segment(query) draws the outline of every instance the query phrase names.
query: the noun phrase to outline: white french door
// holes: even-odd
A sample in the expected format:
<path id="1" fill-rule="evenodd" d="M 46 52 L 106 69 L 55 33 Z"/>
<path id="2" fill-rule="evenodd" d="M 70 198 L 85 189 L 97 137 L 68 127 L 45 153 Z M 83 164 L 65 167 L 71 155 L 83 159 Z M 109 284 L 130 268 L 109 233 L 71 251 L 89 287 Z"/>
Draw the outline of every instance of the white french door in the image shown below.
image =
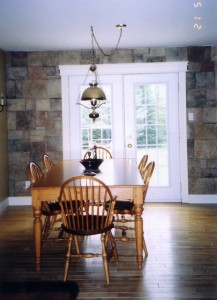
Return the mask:
<path id="1" fill-rule="evenodd" d="M 144 74 L 124 75 L 124 82 L 125 108 L 125 149 L 126 157 L 135 157 L 138 163 L 144 154 L 148 154 L 150 161 L 155 161 L 155 169 L 152 177 L 148 194 L 148 198 L 157 201 L 180 201 L 181 197 L 180 189 L 181 183 L 180 179 L 179 126 L 178 91 L 178 76 L 175 72 L 168 74 Z"/>
<path id="2" fill-rule="evenodd" d="M 182 201 L 181 191 L 180 187 L 185 175 L 187 179 L 187 157 L 185 128 L 186 130 L 185 101 L 185 89 L 182 94 L 178 89 L 178 85 L 185 87 L 185 79 L 186 63 L 160 63 L 156 64 L 101 65 L 97 68 L 100 75 L 100 85 L 106 93 L 106 97 L 109 99 L 106 111 L 110 110 L 111 117 L 103 118 L 103 110 L 100 114 L 102 117 L 96 120 L 95 124 L 90 123 L 90 131 L 88 131 L 88 122 L 82 120 L 85 118 L 80 105 L 76 105 L 77 99 L 83 85 L 87 66 L 60 66 L 62 81 L 63 129 L 63 153 L 65 159 L 82 158 L 82 148 L 86 142 L 86 138 L 82 137 L 83 133 L 98 132 L 97 139 L 103 140 L 105 134 L 109 138 L 109 147 L 112 152 L 113 158 L 129 157 L 135 158 L 138 163 L 143 154 L 149 154 L 149 161 L 153 160 L 157 163 L 147 196 L 147 201 L 170 202 L 177 202 Z M 185 132 L 181 134 L 181 139 L 182 157 L 185 157 L 186 161 L 180 165 L 180 127 Z M 184 105 L 180 105 L 180 95 L 182 95 L 184 100 Z M 106 119 L 111 123 L 106 124 Z M 179 72 L 176 71 L 178 65 Z"/>

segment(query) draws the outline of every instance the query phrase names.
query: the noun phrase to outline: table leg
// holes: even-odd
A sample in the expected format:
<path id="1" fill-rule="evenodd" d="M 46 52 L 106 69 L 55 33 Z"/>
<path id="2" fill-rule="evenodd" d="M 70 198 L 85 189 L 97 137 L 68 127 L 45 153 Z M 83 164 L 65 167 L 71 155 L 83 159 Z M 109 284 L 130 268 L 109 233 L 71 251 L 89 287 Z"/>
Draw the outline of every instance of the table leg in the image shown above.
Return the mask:
<path id="1" fill-rule="evenodd" d="M 34 220 L 33 224 L 34 230 L 35 248 L 36 267 L 36 270 L 39 271 L 40 271 L 41 255 L 41 234 L 42 228 L 41 213 L 41 209 L 42 208 L 33 206 L 33 212 Z"/>
<path id="2" fill-rule="evenodd" d="M 137 261 L 139 269 L 143 268 L 142 267 L 143 261 L 143 224 L 142 213 L 142 209 L 143 205 L 141 204 L 136 204 L 134 205 L 135 211 L 135 227 L 136 241 L 137 257 Z"/>

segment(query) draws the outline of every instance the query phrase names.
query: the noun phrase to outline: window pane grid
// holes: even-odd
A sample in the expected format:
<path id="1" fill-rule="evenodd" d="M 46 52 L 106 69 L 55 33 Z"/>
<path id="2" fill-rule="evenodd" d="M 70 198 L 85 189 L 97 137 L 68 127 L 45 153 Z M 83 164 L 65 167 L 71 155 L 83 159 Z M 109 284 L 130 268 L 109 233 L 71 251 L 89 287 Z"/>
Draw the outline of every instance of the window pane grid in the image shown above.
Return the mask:
<path id="1" fill-rule="evenodd" d="M 150 161 L 154 160 L 156 164 L 155 169 L 151 183 L 152 186 L 169 186 L 168 150 L 167 107 L 167 88 L 166 84 L 159 83 L 155 84 L 149 83 L 144 84 L 138 84 L 135 86 L 136 106 L 136 119 L 137 141 L 137 159 L 139 162 L 144 154 L 148 154 Z"/>
<path id="2" fill-rule="evenodd" d="M 99 145 L 103 146 L 107 148 L 111 151 L 112 136 L 112 127 L 111 104 L 111 85 L 101 85 L 101 87 L 105 93 L 106 97 L 105 103 L 100 106 L 96 111 L 99 113 L 99 117 L 94 122 L 89 116 L 90 112 L 91 114 L 91 109 L 88 109 L 82 106 L 81 107 L 81 118 L 82 140 L 82 157 L 86 152 L 87 150 L 91 148 L 95 145 Z M 80 86 L 81 94 L 87 86 Z"/>

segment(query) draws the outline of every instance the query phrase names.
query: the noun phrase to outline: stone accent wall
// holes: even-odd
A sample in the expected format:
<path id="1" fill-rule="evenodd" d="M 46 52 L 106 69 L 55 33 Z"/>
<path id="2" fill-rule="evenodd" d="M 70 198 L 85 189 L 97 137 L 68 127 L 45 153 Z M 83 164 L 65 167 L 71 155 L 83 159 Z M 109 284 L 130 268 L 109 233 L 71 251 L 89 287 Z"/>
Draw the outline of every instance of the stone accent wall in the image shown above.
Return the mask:
<path id="1" fill-rule="evenodd" d="M 194 119 L 193 121 L 188 121 L 188 156 L 189 190 L 190 194 L 217 194 L 217 75 L 217 47 L 190 47 L 188 51 L 189 70 L 187 74 L 187 113 L 193 113 Z"/>
<path id="2" fill-rule="evenodd" d="M 28 178 L 26 168 L 30 160 L 34 160 L 43 167 L 42 157 L 45 152 L 49 154 L 55 162 L 62 159 L 62 126 L 61 103 L 61 86 L 58 65 L 63 64 L 90 64 L 91 50 L 87 51 L 53 52 L 5 52 L 6 64 L 6 75 L 8 106 L 8 142 L 10 189 L 10 196 L 30 195 L 29 191 L 25 191 L 25 182 Z M 212 194 L 217 192 L 217 126 L 217 84 L 216 71 L 217 47 L 190 47 L 188 48 L 153 48 L 118 50 L 116 54 L 110 58 L 98 55 L 98 63 L 125 63 L 179 61 L 189 61 L 189 70 L 187 74 L 187 111 L 194 114 L 194 120 L 188 122 L 188 141 L 189 189 L 190 194 Z"/>

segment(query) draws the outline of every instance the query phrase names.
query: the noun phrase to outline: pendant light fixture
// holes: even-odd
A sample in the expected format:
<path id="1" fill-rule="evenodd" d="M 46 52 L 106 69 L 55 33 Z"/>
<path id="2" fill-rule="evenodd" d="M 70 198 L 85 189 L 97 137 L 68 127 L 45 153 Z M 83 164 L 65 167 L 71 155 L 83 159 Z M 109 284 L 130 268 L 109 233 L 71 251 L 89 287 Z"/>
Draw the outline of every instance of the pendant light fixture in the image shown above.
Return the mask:
<path id="1" fill-rule="evenodd" d="M 99 86 L 96 62 L 96 51 L 94 46 L 94 42 L 95 44 L 101 53 L 103 55 L 109 57 L 113 56 L 117 49 L 119 45 L 121 39 L 122 33 L 122 29 L 127 26 L 124 24 L 119 24 L 115 27 L 120 29 L 120 32 L 117 44 L 116 45 L 110 52 L 106 53 L 100 46 L 98 42 L 94 33 L 93 27 L 91 25 L 91 32 L 92 50 L 91 65 L 88 71 L 88 73 L 85 79 L 85 83 L 86 81 L 87 76 L 88 78 L 89 71 L 93 73 L 95 78 L 93 82 L 89 83 L 89 87 L 84 90 L 81 97 L 81 102 L 77 102 L 77 104 L 79 104 L 89 109 L 93 109 L 89 116 L 95 123 L 95 119 L 99 117 L 99 113 L 95 111 L 98 108 L 103 104 L 105 103 L 106 97 L 104 92 Z M 84 105 L 85 101 L 90 101 L 90 106 Z"/>

